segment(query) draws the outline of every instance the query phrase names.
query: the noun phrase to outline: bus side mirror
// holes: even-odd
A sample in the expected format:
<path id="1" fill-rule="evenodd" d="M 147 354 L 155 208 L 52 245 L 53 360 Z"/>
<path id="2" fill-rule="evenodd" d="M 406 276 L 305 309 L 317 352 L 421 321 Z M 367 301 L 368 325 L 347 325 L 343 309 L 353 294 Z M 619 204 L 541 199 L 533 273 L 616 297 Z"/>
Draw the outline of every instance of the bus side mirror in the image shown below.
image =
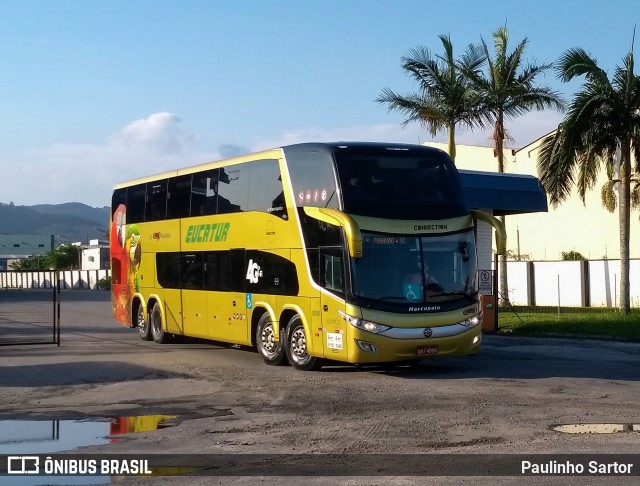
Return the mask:
<path id="1" fill-rule="evenodd" d="M 305 206 L 304 210 L 307 215 L 315 219 L 343 227 L 346 235 L 349 253 L 352 258 L 361 258 L 363 253 L 361 232 L 359 227 L 355 220 L 348 215 L 336 209 Z"/>

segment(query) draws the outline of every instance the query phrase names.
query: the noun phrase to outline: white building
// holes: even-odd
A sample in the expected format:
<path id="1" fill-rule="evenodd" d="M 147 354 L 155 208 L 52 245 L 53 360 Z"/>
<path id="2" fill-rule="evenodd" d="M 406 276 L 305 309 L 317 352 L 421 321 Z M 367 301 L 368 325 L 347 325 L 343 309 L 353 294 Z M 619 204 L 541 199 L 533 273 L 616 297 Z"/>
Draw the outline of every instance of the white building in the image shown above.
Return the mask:
<path id="1" fill-rule="evenodd" d="M 32 256 L 42 255 L 53 250 L 54 246 L 54 235 L 42 234 L 0 234 L 0 271 L 7 271 L 9 265 L 13 262 Z"/>
<path id="2" fill-rule="evenodd" d="M 522 255 L 525 260 L 561 260 L 561 252 L 575 251 L 580 253 L 586 258 L 592 260 L 620 258 L 620 246 L 618 213 L 609 213 L 602 205 L 600 197 L 600 189 L 607 180 L 606 172 L 603 168 L 593 190 L 585 194 L 585 204 L 580 198 L 575 188 L 567 200 L 556 208 L 550 206 L 547 213 L 537 212 L 511 215 L 506 218 L 507 240 L 507 248 L 515 255 Z M 460 169 L 483 171 L 497 171 L 497 161 L 492 147 L 457 145 L 456 166 Z M 537 156 L 542 137 L 524 147 L 516 150 L 505 150 L 505 173 L 532 175 L 537 177 Z M 630 251 L 630 258 L 640 258 L 640 221 L 637 212 L 632 212 L 631 220 Z M 446 151 L 448 146 L 444 143 L 426 142 L 425 145 L 436 147 Z"/>
<path id="3" fill-rule="evenodd" d="M 96 239 L 94 240 L 90 240 L 88 245 L 81 247 L 81 270 L 101 270 L 110 268 L 109 248 L 108 244 Z"/>

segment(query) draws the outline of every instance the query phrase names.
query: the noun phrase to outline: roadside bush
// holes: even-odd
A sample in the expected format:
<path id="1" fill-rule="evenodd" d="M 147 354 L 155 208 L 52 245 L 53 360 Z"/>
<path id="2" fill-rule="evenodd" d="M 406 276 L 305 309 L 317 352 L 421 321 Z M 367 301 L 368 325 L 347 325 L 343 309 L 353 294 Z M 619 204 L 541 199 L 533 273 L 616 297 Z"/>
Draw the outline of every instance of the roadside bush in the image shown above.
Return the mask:
<path id="1" fill-rule="evenodd" d="M 101 290 L 110 290 L 111 288 L 111 276 L 107 276 L 105 277 L 100 279 L 97 284 L 97 288 Z"/>

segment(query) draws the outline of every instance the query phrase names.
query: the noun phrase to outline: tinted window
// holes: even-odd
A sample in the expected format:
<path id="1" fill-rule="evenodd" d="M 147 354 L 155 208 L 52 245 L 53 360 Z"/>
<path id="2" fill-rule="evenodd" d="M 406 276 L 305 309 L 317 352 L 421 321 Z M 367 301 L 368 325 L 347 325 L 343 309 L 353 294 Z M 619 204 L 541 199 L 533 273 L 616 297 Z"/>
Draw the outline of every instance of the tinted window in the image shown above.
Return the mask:
<path id="1" fill-rule="evenodd" d="M 171 252 L 169 253 L 157 253 L 156 258 L 157 278 L 159 285 L 165 288 L 172 288 L 176 289 L 180 287 L 179 277 L 180 275 L 180 253 L 176 252 Z"/>
<path id="2" fill-rule="evenodd" d="M 462 215 L 468 211 L 462 197 L 460 177 L 451 159 L 443 152 L 423 149 L 388 151 L 384 150 L 343 150 L 337 149 L 336 158 L 344 211 L 350 213 L 384 218 L 407 219 L 442 218 Z"/>
<path id="3" fill-rule="evenodd" d="M 182 253 L 176 252 L 158 253 L 156 257 L 158 282 L 162 287 L 176 289 L 244 292 L 263 293 L 279 295 L 297 295 L 299 287 L 295 265 L 286 258 L 266 252 L 254 250 L 234 249 L 233 250 L 212 252 L 194 252 Z"/>
<path id="4" fill-rule="evenodd" d="M 156 221 L 165 219 L 166 214 L 167 196 L 167 180 L 161 180 L 163 181 L 158 181 L 147 183 L 147 199 L 145 211 L 145 221 Z"/>
<path id="5" fill-rule="evenodd" d="M 230 290 L 230 276 L 231 272 L 230 261 L 230 252 L 226 251 L 220 251 L 218 252 L 206 252 L 204 255 L 205 270 L 204 271 L 204 286 L 205 290 L 220 291 L 226 291 Z"/>
<path id="6" fill-rule="evenodd" d="M 287 155 L 287 164 L 293 187 L 295 199 L 295 203 L 298 207 L 307 206 L 327 207 L 338 208 L 338 199 L 336 195 L 336 186 L 332 160 L 330 155 L 317 152 L 296 152 Z"/>
<path id="7" fill-rule="evenodd" d="M 249 170 L 249 186 L 247 210 L 266 212 L 286 219 L 286 209 L 279 167 L 278 160 L 261 160 L 246 165 L 244 168 Z"/>
<path id="8" fill-rule="evenodd" d="M 203 256 L 202 252 L 191 253 L 183 254 L 181 260 L 182 265 L 181 266 L 182 271 L 181 274 L 181 288 L 191 290 L 202 290 L 203 288 L 204 269 L 203 264 Z"/>
<path id="9" fill-rule="evenodd" d="M 330 224 L 313 218 L 306 215 L 301 208 L 298 212 L 301 223 L 305 244 L 308 249 L 313 248 L 317 248 L 321 246 L 341 246 L 343 241 L 342 238 L 342 231 L 339 226 Z"/>
<path id="10" fill-rule="evenodd" d="M 220 181 L 218 187 L 217 203 L 218 214 L 222 214 L 243 211 L 247 210 L 249 190 L 249 182 L 248 171 L 246 167 L 238 165 L 220 169 Z"/>
<path id="11" fill-rule="evenodd" d="M 169 219 L 180 218 L 189 216 L 190 208 L 191 182 L 192 175 L 184 175 L 186 176 L 181 176 L 170 178 L 168 182 L 167 207 L 166 217 Z"/>
<path id="12" fill-rule="evenodd" d="M 191 188 L 191 216 L 195 216 L 216 214 L 217 208 L 217 201 L 218 181 L 219 169 L 214 169 L 193 174 L 193 180 Z"/>
<path id="13" fill-rule="evenodd" d="M 344 278 L 343 243 L 342 231 L 340 227 L 323 222 L 307 216 L 301 208 L 299 213 L 312 277 L 318 285 L 342 295 L 344 291 Z"/>
<path id="14" fill-rule="evenodd" d="M 128 188 L 127 193 L 126 214 L 127 220 L 127 224 L 142 222 L 144 221 L 145 213 L 146 189 L 146 184 L 139 184 Z"/>
<path id="15" fill-rule="evenodd" d="M 297 295 L 298 291 L 298 283 L 296 269 L 295 265 L 290 261 L 280 256 L 266 252 L 248 250 L 246 253 L 246 259 L 247 265 L 245 273 L 247 282 L 246 287 L 246 292 L 284 295 Z"/>
<path id="16" fill-rule="evenodd" d="M 321 264 L 321 272 L 319 282 L 323 287 L 339 294 L 344 294 L 344 264 L 342 248 L 324 248 L 320 250 Z"/>
<path id="17" fill-rule="evenodd" d="M 111 210 L 112 208 L 112 216 L 115 211 L 120 204 L 126 205 L 126 199 L 127 191 L 126 187 L 121 189 L 118 189 L 113 192 Z"/>
<path id="18" fill-rule="evenodd" d="M 232 249 L 230 252 L 230 267 L 229 286 L 231 291 L 244 292 L 246 283 L 247 267 L 245 257 L 245 249 Z"/>

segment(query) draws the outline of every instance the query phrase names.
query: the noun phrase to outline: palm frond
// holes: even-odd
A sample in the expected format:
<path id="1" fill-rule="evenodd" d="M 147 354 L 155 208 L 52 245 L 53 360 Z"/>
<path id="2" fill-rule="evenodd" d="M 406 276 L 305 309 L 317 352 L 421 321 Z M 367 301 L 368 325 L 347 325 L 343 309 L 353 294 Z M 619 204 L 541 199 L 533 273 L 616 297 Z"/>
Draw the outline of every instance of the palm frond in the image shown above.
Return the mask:
<path id="1" fill-rule="evenodd" d="M 636 175 L 634 179 L 634 184 L 631 190 L 630 196 L 631 202 L 631 206 L 632 208 L 640 210 L 640 175 Z"/>
<path id="2" fill-rule="evenodd" d="M 594 187 L 600 170 L 602 159 L 593 144 L 588 144 L 588 148 L 580 153 L 576 154 L 576 168 L 578 172 L 577 185 L 578 193 L 584 204 L 585 201 L 586 193 Z"/>
<path id="3" fill-rule="evenodd" d="M 541 142 L 537 163 L 538 176 L 545 190 L 549 196 L 550 202 L 552 206 L 556 207 L 569 196 L 572 187 L 574 183 L 574 170 L 575 160 L 567 150 L 564 131 L 561 124 L 557 130 L 546 137 Z"/>
<path id="4" fill-rule="evenodd" d="M 603 206 L 611 213 L 615 211 L 617 207 L 617 196 L 615 191 L 615 187 L 619 182 L 619 180 L 609 180 L 602 185 L 601 192 L 601 201 Z"/>
<path id="5" fill-rule="evenodd" d="M 566 51 L 560 58 L 556 66 L 556 71 L 559 77 L 562 81 L 567 82 L 578 76 L 585 76 L 587 81 L 593 81 L 608 82 L 606 72 L 598 66 L 596 60 L 582 48 L 573 48 Z"/>

